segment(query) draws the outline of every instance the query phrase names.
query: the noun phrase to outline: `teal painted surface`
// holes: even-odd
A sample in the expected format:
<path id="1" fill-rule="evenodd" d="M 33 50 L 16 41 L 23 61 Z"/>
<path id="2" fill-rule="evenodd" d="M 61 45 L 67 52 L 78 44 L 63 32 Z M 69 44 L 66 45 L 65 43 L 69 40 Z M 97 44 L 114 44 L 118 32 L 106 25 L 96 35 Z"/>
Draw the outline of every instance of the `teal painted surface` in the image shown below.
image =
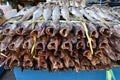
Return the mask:
<path id="1" fill-rule="evenodd" d="M 16 80 L 106 80 L 106 71 L 104 70 L 100 71 L 102 70 L 87 71 L 81 71 L 77 73 L 75 71 L 61 72 L 53 72 L 43 71 L 45 70 L 41 71 L 28 70 L 24 70 L 22 73 L 19 68 L 15 68 L 14 71 L 14 75 L 15 73 Z M 113 71 L 115 75 L 116 79 L 116 80 L 120 80 L 120 68 L 113 68 Z"/>
<path id="2" fill-rule="evenodd" d="M 4 66 L 0 67 L 0 76 L 4 70 Z"/>

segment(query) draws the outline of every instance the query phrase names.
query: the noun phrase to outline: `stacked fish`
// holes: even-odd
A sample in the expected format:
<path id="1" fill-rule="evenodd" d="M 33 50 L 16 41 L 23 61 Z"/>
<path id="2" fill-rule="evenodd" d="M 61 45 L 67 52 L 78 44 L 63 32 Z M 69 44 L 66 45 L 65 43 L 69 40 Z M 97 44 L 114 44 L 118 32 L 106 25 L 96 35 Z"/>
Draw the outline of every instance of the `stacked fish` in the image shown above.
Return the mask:
<path id="1" fill-rule="evenodd" d="M 110 69 L 114 66 L 120 66 L 120 14 L 120 10 L 119 12 L 120 7 L 116 7 L 112 8 L 106 6 L 100 7 L 102 6 L 95 5 L 83 8 L 84 7 L 78 6 L 73 5 L 69 7 L 67 3 L 65 6 L 65 3 L 61 5 L 61 4 L 56 2 L 54 3 L 41 3 L 29 9 L 29 10 L 25 15 L 21 16 L 14 17 L 8 20 L 1 25 L 0 36 L 0 61 L 1 65 L 5 64 L 6 69 L 12 69 L 17 66 L 21 68 L 22 70 L 30 68 L 39 70 L 42 69 L 53 71 L 60 70 L 58 71 L 74 70 L 78 71 L 81 70 Z"/>

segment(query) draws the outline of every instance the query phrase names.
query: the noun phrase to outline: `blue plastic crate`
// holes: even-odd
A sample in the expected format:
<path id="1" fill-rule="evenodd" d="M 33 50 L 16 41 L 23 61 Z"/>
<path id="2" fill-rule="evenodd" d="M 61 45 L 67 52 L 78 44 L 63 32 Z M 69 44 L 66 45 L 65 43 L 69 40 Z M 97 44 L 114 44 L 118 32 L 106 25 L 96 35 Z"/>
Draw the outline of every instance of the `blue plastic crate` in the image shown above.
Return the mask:
<path id="1" fill-rule="evenodd" d="M 22 73 L 19 68 L 15 68 L 14 71 L 14 75 L 15 73 L 16 80 L 106 80 L 106 71 L 104 70 L 100 71 L 102 70 L 87 71 L 83 71 L 77 72 L 73 71 L 63 72 L 50 72 L 42 70 L 43 71 L 28 70 L 24 70 Z M 114 68 L 113 71 L 117 80 L 120 80 L 120 68 Z"/>
<path id="2" fill-rule="evenodd" d="M 4 70 L 4 66 L 0 67 L 0 76 Z"/>

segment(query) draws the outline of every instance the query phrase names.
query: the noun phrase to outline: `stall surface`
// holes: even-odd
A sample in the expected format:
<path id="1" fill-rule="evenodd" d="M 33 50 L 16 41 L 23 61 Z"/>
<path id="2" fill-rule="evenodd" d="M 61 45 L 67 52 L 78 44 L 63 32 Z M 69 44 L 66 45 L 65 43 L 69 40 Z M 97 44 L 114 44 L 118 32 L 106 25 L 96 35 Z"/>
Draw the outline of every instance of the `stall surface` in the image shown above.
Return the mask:
<path id="1" fill-rule="evenodd" d="M 0 67 L 0 76 L 4 70 L 4 66 Z"/>
<path id="2" fill-rule="evenodd" d="M 83 71 L 77 72 L 73 71 L 61 72 L 50 72 L 42 70 L 43 71 L 37 70 L 39 71 L 31 70 L 24 70 L 22 73 L 19 68 L 15 68 L 14 71 L 16 79 L 17 80 L 106 80 L 106 71 L 104 70 L 99 70 L 87 71 Z M 120 68 L 113 68 L 113 71 L 115 75 L 116 79 L 117 80 L 119 80 L 120 78 L 119 73 L 120 75 Z"/>

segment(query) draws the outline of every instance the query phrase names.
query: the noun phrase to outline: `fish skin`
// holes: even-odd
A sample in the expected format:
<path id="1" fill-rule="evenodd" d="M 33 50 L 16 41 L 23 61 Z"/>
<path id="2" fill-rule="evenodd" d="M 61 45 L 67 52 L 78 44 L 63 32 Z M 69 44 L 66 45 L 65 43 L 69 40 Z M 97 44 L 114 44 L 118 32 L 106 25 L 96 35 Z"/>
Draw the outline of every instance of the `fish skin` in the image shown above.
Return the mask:
<path id="1" fill-rule="evenodd" d="M 89 16 L 87 12 L 82 8 L 79 9 L 81 10 L 79 10 L 81 14 L 85 16 L 89 21 L 95 22 L 97 20 L 93 18 L 94 17 Z"/>
<path id="2" fill-rule="evenodd" d="M 74 32 L 75 35 L 77 39 L 84 38 L 85 38 L 85 31 L 83 26 L 79 23 L 73 23 L 73 28 L 75 29 Z"/>
<path id="3" fill-rule="evenodd" d="M 65 23 L 61 23 L 60 27 L 60 31 L 59 32 L 61 36 L 66 37 L 68 36 L 73 28 L 72 24 Z"/>
<path id="4" fill-rule="evenodd" d="M 5 49 L 5 52 L 8 46 L 12 40 L 13 37 L 9 36 L 7 37 L 2 41 L 0 43 L 0 51 L 4 51 Z"/>
<path id="5" fill-rule="evenodd" d="M 15 37 L 15 41 L 14 39 L 11 44 L 8 46 L 9 50 L 16 51 L 16 53 L 18 49 L 23 42 L 24 40 L 23 36 L 21 36 L 16 38 Z M 11 47 L 12 45 L 12 49 Z"/>
<path id="6" fill-rule="evenodd" d="M 33 36 L 37 36 L 37 38 L 38 38 L 44 35 L 45 33 L 45 29 L 46 29 L 45 25 L 47 25 L 43 22 L 45 21 L 41 22 L 38 22 L 37 25 L 36 25 L 34 30 L 32 31 L 31 31 L 30 35 Z M 36 33 L 37 31 L 37 35 Z"/>
<path id="7" fill-rule="evenodd" d="M 23 19 L 18 20 L 16 24 L 23 22 L 26 20 L 27 20 L 33 15 L 34 11 L 35 11 L 39 8 L 36 6 L 34 6 L 30 8 L 22 18 Z"/>
<path id="8" fill-rule="evenodd" d="M 31 37 L 27 39 L 28 40 L 23 43 L 23 48 L 26 49 L 31 49 L 32 46 L 34 41 L 32 37 Z"/>
<path id="9" fill-rule="evenodd" d="M 46 34 L 52 37 L 56 35 L 59 30 L 60 25 L 59 25 L 58 21 L 55 21 L 55 22 L 47 24 L 46 27 L 46 31 L 45 29 Z M 51 30 L 52 30 L 52 31 L 51 32 Z"/>
<path id="10" fill-rule="evenodd" d="M 11 59 L 9 66 L 11 70 L 12 69 L 16 66 L 20 66 L 20 62 L 19 57 L 16 53 L 13 53 Z M 17 60 L 17 64 L 16 62 Z"/>
<path id="11" fill-rule="evenodd" d="M 56 50 L 55 51 L 54 53 L 56 53 L 58 51 L 61 40 L 58 38 L 54 38 L 52 39 L 51 39 L 47 46 L 47 48 L 51 50 L 52 49 Z M 55 45 L 52 45 L 53 44 Z"/>
<path id="12" fill-rule="evenodd" d="M 70 17 L 69 10 L 67 6 L 63 6 L 61 10 L 61 14 L 63 18 L 67 21 L 70 21 Z"/>
<path id="13" fill-rule="evenodd" d="M 81 21 L 82 20 L 84 19 L 83 16 L 79 11 L 80 10 L 74 7 L 71 7 L 71 8 L 70 12 L 77 17 L 79 17 Z"/>
<path id="14" fill-rule="evenodd" d="M 89 9 L 85 9 L 85 10 L 89 16 L 90 16 L 97 20 L 101 21 L 103 19 L 99 17 L 94 11 Z M 94 14 L 94 15 L 93 16 L 93 14 Z"/>
<path id="15" fill-rule="evenodd" d="M 43 15 L 43 7 L 39 7 L 33 14 L 33 19 L 32 17 L 33 22 L 39 18 Z"/>
<path id="16" fill-rule="evenodd" d="M 93 23 L 89 22 L 87 25 L 88 30 L 90 37 L 94 38 L 98 38 L 99 36 L 99 31 L 98 33 L 97 28 Z M 95 31 L 96 34 L 94 34 Z"/>
<path id="17" fill-rule="evenodd" d="M 52 6 L 49 4 L 45 6 L 43 12 L 43 17 L 46 22 L 48 20 L 51 19 L 52 13 Z"/>
<path id="18" fill-rule="evenodd" d="M 54 5 L 53 7 L 52 18 L 53 21 L 58 22 L 60 18 L 60 7 L 58 5 Z"/>

